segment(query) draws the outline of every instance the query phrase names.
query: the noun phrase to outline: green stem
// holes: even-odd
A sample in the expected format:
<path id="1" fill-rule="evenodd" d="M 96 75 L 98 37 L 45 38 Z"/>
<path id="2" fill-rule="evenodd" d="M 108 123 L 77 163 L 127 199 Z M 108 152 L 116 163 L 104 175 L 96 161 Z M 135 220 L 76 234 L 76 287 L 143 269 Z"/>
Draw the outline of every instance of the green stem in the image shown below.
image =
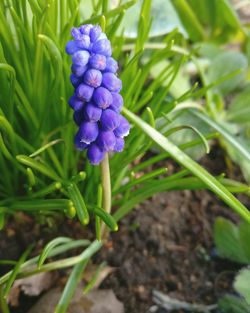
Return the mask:
<path id="1" fill-rule="evenodd" d="M 111 212 L 111 182 L 110 177 L 109 158 L 108 153 L 106 153 L 104 158 L 101 164 L 101 174 L 102 180 L 103 200 L 103 208 L 106 212 L 110 214 Z M 102 232 L 103 234 L 106 233 L 104 226 L 104 223 L 102 226 Z"/>

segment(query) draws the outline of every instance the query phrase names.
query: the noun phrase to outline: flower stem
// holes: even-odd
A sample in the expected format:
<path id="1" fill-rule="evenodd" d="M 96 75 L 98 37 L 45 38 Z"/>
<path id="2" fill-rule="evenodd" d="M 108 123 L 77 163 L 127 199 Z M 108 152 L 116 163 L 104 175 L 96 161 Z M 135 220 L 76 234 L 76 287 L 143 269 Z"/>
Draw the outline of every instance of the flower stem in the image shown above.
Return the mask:
<path id="1" fill-rule="evenodd" d="M 106 212 L 110 214 L 111 212 L 111 182 L 110 177 L 109 158 L 108 153 L 106 153 L 104 158 L 102 162 L 101 163 L 101 175 L 102 179 L 103 199 L 103 208 Z M 102 228 L 102 234 L 105 234 L 106 235 L 105 225 L 103 223 Z"/>

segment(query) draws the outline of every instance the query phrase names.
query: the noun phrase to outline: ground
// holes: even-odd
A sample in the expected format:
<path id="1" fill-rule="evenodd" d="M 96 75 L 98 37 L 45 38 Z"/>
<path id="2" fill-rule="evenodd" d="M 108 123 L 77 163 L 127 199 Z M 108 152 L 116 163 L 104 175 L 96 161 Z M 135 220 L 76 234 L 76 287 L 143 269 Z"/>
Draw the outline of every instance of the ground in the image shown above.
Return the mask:
<path id="1" fill-rule="evenodd" d="M 115 269 L 102 284 L 100 288 L 109 288 L 113 290 L 118 298 L 124 303 L 126 312 L 146 313 L 153 304 L 152 299 L 152 290 L 159 290 L 175 298 L 193 303 L 211 304 L 216 302 L 219 297 L 231 290 L 234 273 L 240 266 L 219 258 L 215 249 L 212 236 L 214 220 L 219 216 L 227 217 L 237 222 L 238 217 L 211 193 L 207 191 L 179 191 L 159 194 L 139 206 L 121 222 L 119 232 L 111 234 L 110 239 L 103 249 L 94 259 L 95 264 L 105 260 Z M 38 251 L 50 239 L 54 236 L 64 235 L 77 238 L 85 237 L 86 233 L 78 223 L 72 223 L 71 221 L 59 220 L 52 229 L 34 223 L 32 218 L 22 215 L 21 222 L 11 221 L 6 231 L 0 234 L 0 258 L 17 258 L 32 239 L 36 242 Z M 215 147 L 210 155 L 201 161 L 213 174 L 220 174 L 225 168 L 222 151 Z M 21 307 L 12 310 L 13 313 L 25 312 L 37 299 L 22 296 L 21 301 Z M 63 270 L 55 281 L 55 285 L 62 285 L 65 281 Z M 169 161 L 166 166 L 175 171 L 176 165 Z M 232 177 L 239 176 L 237 169 L 235 173 L 229 173 Z M 242 198 L 246 205 L 250 205 L 246 199 Z M 1 268 L 3 272 L 6 268 Z"/>

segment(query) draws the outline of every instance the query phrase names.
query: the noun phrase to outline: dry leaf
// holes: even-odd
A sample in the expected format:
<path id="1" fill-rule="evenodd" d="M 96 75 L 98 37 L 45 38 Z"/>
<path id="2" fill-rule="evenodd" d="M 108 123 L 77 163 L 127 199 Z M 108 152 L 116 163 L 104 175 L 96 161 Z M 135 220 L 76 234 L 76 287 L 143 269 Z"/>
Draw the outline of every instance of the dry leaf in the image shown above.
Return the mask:
<path id="1" fill-rule="evenodd" d="M 112 290 L 95 290 L 86 295 L 83 295 L 82 288 L 80 285 L 77 289 L 69 307 L 66 313 L 124 313 L 124 307 L 122 303 L 118 300 Z M 55 288 L 46 293 L 36 304 L 28 313 L 53 313 L 62 293 L 62 290 L 59 288 Z"/>
<path id="2" fill-rule="evenodd" d="M 13 285 L 9 294 L 8 298 L 8 302 L 13 306 L 18 306 L 19 304 L 19 300 L 20 292 L 23 291 L 23 293 L 29 296 L 37 296 L 43 292 L 44 291 L 51 287 L 55 280 L 55 275 L 50 272 L 46 272 L 44 273 L 40 273 L 40 274 L 25 278 L 16 280 Z"/>

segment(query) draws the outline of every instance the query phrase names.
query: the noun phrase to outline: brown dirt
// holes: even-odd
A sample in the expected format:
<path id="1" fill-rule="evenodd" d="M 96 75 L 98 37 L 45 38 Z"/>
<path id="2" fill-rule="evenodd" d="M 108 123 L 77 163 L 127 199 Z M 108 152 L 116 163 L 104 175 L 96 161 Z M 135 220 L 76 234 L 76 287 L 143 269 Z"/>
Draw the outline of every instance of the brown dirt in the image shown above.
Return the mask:
<path id="1" fill-rule="evenodd" d="M 152 299 L 152 290 L 156 289 L 178 299 L 194 303 L 210 304 L 215 303 L 220 296 L 231 290 L 231 285 L 234 273 L 239 267 L 238 265 L 222 260 L 217 257 L 212 238 L 212 230 L 214 221 L 217 216 L 225 216 L 237 222 L 237 217 L 222 203 L 213 195 L 207 191 L 180 191 L 164 193 L 157 195 L 137 208 L 121 221 L 119 232 L 112 234 L 110 240 L 94 260 L 97 264 L 105 259 L 110 266 L 116 267 L 115 271 L 102 283 L 101 288 L 109 288 L 113 289 L 118 298 L 125 304 L 126 312 L 133 313 L 146 313 L 153 304 Z M 46 242 L 54 237 L 63 235 L 78 238 L 86 238 L 86 233 L 78 223 L 58 219 L 53 228 L 41 226 L 31 218 L 23 215 L 20 218 L 21 224 L 16 221 L 11 221 L 6 231 L 0 234 L 0 258 L 16 259 L 25 248 L 32 238 L 36 245 L 36 254 Z M 202 160 L 202 164 L 208 168 L 214 174 L 219 174 L 226 168 L 221 151 L 214 149 L 210 155 Z M 24 305 L 10 312 L 16 313 L 23 313 L 36 301 L 23 296 L 20 302 Z M 175 165 L 171 162 L 166 165 L 172 170 L 177 169 Z M 230 177 L 240 176 L 236 173 L 228 173 Z M 242 198 L 246 205 L 250 204 L 246 199 Z M 63 277 L 66 272 L 61 272 Z M 63 280 L 59 279 L 59 283 Z"/>

